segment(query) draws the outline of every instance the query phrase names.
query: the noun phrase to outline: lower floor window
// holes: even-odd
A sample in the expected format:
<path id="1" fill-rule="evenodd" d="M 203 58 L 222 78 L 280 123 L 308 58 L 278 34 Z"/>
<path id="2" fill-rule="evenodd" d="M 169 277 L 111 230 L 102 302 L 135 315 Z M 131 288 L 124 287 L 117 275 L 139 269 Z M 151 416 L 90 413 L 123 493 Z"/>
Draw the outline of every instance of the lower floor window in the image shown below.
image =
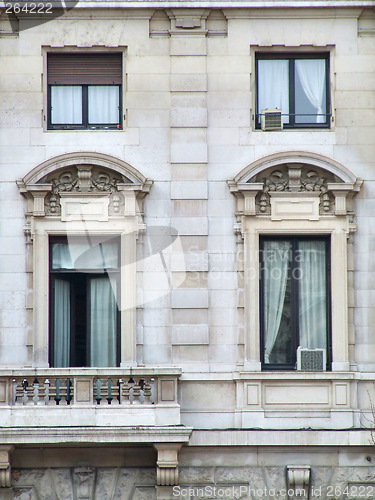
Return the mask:
<path id="1" fill-rule="evenodd" d="M 98 243 L 88 247 L 80 242 L 52 241 L 50 247 L 50 277 L 51 293 L 50 324 L 51 328 L 50 341 L 50 351 L 51 365 L 55 367 L 84 366 L 106 367 L 118 366 L 119 352 L 119 315 L 117 306 L 118 266 L 118 244 L 113 242 Z"/>
<path id="2" fill-rule="evenodd" d="M 260 261 L 261 271 L 261 344 L 263 369 L 294 369 L 296 365 L 297 348 L 318 349 L 325 349 L 329 360 L 329 334 L 330 330 L 329 309 L 329 240 L 321 238 L 286 237 L 274 238 L 264 237 L 261 241 Z"/>

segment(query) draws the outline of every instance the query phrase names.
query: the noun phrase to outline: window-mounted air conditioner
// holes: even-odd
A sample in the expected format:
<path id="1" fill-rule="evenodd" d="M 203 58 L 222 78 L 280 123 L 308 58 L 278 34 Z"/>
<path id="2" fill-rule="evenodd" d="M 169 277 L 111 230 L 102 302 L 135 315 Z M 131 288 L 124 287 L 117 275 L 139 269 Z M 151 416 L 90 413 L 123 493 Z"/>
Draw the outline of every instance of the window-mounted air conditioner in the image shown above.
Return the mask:
<path id="1" fill-rule="evenodd" d="M 303 348 L 300 346 L 297 350 L 297 370 L 304 371 L 326 371 L 326 349 L 317 348 L 313 349 Z"/>
<path id="2" fill-rule="evenodd" d="M 283 128 L 282 111 L 278 109 L 266 109 L 261 111 L 261 128 L 263 131 L 282 130 Z"/>

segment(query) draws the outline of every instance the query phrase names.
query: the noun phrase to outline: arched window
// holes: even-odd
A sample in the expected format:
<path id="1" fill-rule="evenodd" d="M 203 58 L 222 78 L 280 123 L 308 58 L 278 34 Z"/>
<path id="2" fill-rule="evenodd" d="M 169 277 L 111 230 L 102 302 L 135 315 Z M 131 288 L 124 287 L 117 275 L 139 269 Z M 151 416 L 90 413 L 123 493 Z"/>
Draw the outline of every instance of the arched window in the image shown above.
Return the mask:
<path id="1" fill-rule="evenodd" d="M 245 325 L 245 370 L 279 370 L 344 371 L 349 369 L 348 338 L 347 264 L 348 236 L 355 231 L 352 199 L 359 190 L 362 182 L 341 165 L 318 155 L 299 152 L 290 152 L 267 157 L 247 167 L 233 180 L 228 182 L 231 191 L 237 198 L 236 229 L 242 248 Z"/>
<path id="2" fill-rule="evenodd" d="M 54 158 L 41 164 L 16 184 L 27 200 L 26 224 L 25 229 L 28 248 L 28 272 L 30 277 L 32 320 L 30 324 L 33 364 L 38 367 L 49 366 L 59 367 L 78 366 L 127 366 L 135 364 L 135 302 L 136 242 L 139 231 L 143 231 L 142 200 L 153 184 L 132 167 L 119 159 L 94 153 L 73 153 Z"/>

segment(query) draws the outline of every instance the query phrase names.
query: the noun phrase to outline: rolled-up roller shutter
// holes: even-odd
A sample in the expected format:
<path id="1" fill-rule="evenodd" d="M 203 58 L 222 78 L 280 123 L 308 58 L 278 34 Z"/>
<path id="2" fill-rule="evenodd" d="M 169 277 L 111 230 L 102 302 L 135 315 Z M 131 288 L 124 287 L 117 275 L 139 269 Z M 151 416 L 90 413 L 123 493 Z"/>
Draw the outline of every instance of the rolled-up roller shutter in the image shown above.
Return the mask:
<path id="1" fill-rule="evenodd" d="M 48 74 L 48 84 L 53 85 L 112 85 L 114 84 L 121 85 L 122 81 L 122 53 L 92 53 L 88 54 L 56 53 L 50 53 L 47 60 Z"/>

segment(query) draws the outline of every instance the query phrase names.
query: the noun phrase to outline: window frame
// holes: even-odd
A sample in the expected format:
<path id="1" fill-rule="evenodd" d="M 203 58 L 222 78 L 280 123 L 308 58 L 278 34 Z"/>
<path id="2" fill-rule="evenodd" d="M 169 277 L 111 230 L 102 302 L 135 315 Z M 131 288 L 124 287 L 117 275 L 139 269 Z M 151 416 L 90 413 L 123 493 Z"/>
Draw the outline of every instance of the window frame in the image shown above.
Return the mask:
<path id="1" fill-rule="evenodd" d="M 289 241 L 292 245 L 292 253 L 294 256 L 296 249 L 296 242 L 311 240 L 325 242 L 326 278 L 326 322 L 327 326 L 326 339 L 326 370 L 331 371 L 332 349 L 332 344 L 331 307 L 331 264 L 330 241 L 330 235 L 310 235 L 302 234 L 282 234 L 284 235 L 276 234 L 259 235 L 259 315 L 260 337 L 260 357 L 262 370 L 267 371 L 273 371 L 278 370 L 291 371 L 296 369 L 297 353 L 297 349 L 299 345 L 298 316 L 298 287 L 295 285 L 296 281 L 292 279 L 291 296 L 292 294 L 292 348 L 294 355 L 294 363 L 290 364 L 285 364 L 265 363 L 264 354 L 265 341 L 264 320 L 264 308 L 263 304 L 264 294 L 264 270 L 262 264 L 262 254 L 265 241 Z"/>
<path id="2" fill-rule="evenodd" d="M 118 265 L 117 269 L 104 270 L 88 268 L 84 270 L 68 269 L 54 269 L 52 265 L 52 245 L 55 243 L 67 243 L 68 239 L 67 235 L 49 235 L 48 241 L 49 279 L 49 325 L 48 344 L 49 366 L 55 368 L 55 359 L 54 342 L 55 338 L 54 323 L 54 284 L 55 280 L 58 276 L 62 279 L 66 278 L 71 284 L 74 276 L 84 275 L 86 283 L 86 327 L 85 336 L 86 345 L 85 362 L 84 367 L 96 368 L 91 364 L 90 355 L 90 336 L 89 317 L 90 303 L 87 286 L 89 279 L 95 276 L 113 276 L 116 282 L 116 367 L 120 367 L 121 349 L 121 312 L 118 306 L 121 302 L 121 289 L 120 285 L 121 271 L 120 261 L 121 257 L 121 242 L 119 236 L 113 235 L 118 247 Z M 69 350 L 70 356 L 70 362 L 69 367 L 83 366 L 76 364 L 75 343 L 76 337 L 71 338 Z M 72 327 L 75 323 L 75 309 L 73 305 L 70 321 Z M 70 289 L 70 303 L 73 304 L 73 288 Z M 78 237 L 73 238 L 77 241 L 82 238 Z"/>
<path id="3" fill-rule="evenodd" d="M 255 129 L 260 131 L 261 127 L 260 119 L 261 111 L 259 108 L 259 68 L 259 60 L 289 60 L 289 113 L 284 113 L 283 115 L 289 114 L 289 123 L 283 123 L 283 129 L 330 129 L 331 123 L 331 111 L 330 72 L 330 52 L 286 52 L 264 52 L 260 50 L 255 52 L 255 89 L 256 93 L 255 98 Z M 324 123 L 295 123 L 295 61 L 300 59 L 324 59 L 326 66 L 326 79 L 325 83 L 326 105 L 326 119 Z"/>
<path id="4" fill-rule="evenodd" d="M 99 84 L 95 85 L 89 84 L 67 85 L 57 84 L 51 84 L 47 83 L 47 124 L 48 130 L 62 130 L 60 129 L 69 130 L 94 130 L 98 129 L 103 130 L 109 130 L 107 129 L 115 130 L 123 128 L 122 117 L 122 85 L 112 84 L 114 85 L 105 85 Z M 62 123 L 60 124 L 52 124 L 52 100 L 51 91 L 52 87 L 63 87 L 65 86 L 81 87 L 82 91 L 82 124 L 76 124 Z M 88 87 L 94 87 L 99 86 L 118 87 L 119 99 L 118 119 L 119 119 L 117 124 L 96 123 L 92 124 L 88 122 L 89 111 L 88 96 Z"/>

